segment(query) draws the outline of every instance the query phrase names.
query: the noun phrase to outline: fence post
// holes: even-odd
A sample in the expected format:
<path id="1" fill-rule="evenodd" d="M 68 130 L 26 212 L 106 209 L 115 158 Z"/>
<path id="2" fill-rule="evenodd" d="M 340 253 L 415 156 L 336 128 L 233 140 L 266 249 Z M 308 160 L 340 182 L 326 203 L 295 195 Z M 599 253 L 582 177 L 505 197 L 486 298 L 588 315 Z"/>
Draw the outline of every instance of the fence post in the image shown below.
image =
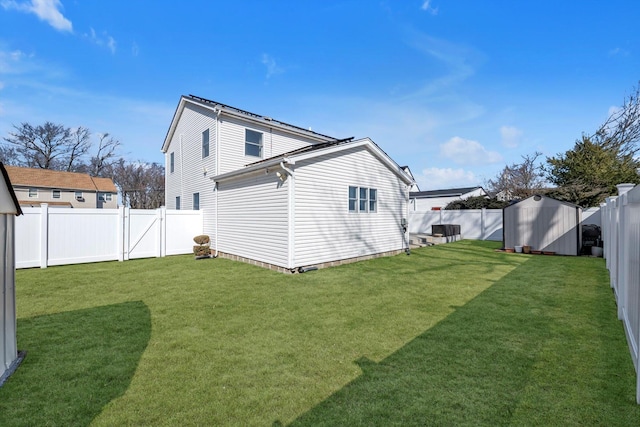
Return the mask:
<path id="1" fill-rule="evenodd" d="M 118 215 L 117 238 L 117 245 L 118 261 L 124 261 L 124 236 L 125 232 L 124 223 L 124 206 L 118 206 Z"/>
<path id="2" fill-rule="evenodd" d="M 486 208 L 481 208 L 481 239 L 483 242 L 486 238 Z"/>
<path id="3" fill-rule="evenodd" d="M 46 203 L 41 204 L 40 221 L 40 268 L 48 268 L 48 225 L 49 219 L 48 204 Z"/>
<path id="4" fill-rule="evenodd" d="M 156 257 L 164 257 L 165 248 L 164 250 L 166 235 L 164 228 L 165 218 L 166 216 L 165 207 L 161 207 L 156 210 L 156 216 L 158 224 L 157 238 L 158 242 L 156 249 Z"/>

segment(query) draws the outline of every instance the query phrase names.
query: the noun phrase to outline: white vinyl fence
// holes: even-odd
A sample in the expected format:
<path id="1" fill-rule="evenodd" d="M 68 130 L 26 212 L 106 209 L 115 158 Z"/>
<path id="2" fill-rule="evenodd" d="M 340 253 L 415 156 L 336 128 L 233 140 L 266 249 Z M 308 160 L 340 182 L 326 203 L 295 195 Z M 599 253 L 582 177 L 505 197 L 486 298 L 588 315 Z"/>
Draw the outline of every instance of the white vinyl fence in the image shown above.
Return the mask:
<path id="1" fill-rule="evenodd" d="M 411 234 L 431 234 L 431 225 L 446 224 L 458 224 L 461 228 L 461 234 L 464 239 L 502 241 L 503 237 L 502 228 L 502 216 L 503 214 L 501 209 L 477 209 L 473 210 L 462 210 L 414 211 L 410 212 L 409 217 L 409 230 Z"/>
<path id="2" fill-rule="evenodd" d="M 116 260 L 123 261 L 136 258 L 142 258 L 191 253 L 193 244 L 193 237 L 203 233 L 203 211 L 169 210 L 162 208 L 155 210 L 141 210 L 121 207 L 117 209 L 77 209 L 51 208 L 44 204 L 38 208 L 23 208 L 23 215 L 16 218 L 16 268 L 45 267 L 57 265 Z"/>
<path id="3" fill-rule="evenodd" d="M 640 405 L 640 376 L 639 355 L 640 333 L 640 185 L 628 191 L 632 184 L 625 188 L 622 184 L 619 188 L 620 197 L 609 197 L 602 207 L 602 215 L 604 246 L 604 254 L 610 275 L 610 284 L 613 289 L 618 308 L 618 318 L 622 321 L 636 372 L 636 400 Z"/>

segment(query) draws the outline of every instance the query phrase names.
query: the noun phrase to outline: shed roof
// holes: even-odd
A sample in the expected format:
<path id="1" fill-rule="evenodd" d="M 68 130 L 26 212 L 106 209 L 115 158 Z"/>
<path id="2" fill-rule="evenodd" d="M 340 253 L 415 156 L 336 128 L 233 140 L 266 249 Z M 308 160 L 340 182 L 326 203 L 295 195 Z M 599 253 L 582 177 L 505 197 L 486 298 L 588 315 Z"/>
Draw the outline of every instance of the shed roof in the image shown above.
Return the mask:
<path id="1" fill-rule="evenodd" d="M 572 203 L 555 199 L 547 196 L 541 195 L 534 195 L 530 197 L 519 201 L 518 201 L 507 206 L 504 209 L 516 208 L 521 207 L 525 207 L 533 202 L 531 201 L 541 202 L 541 207 L 548 207 L 552 205 L 562 205 L 573 208 L 578 209 L 583 209 L 580 206 Z"/>
<path id="2" fill-rule="evenodd" d="M 102 178 L 92 177 L 88 174 L 81 173 L 60 171 L 47 169 L 28 168 L 11 166 L 5 166 L 11 180 L 13 186 L 24 186 L 44 188 L 106 192 L 117 193 L 117 190 L 111 178 Z"/>

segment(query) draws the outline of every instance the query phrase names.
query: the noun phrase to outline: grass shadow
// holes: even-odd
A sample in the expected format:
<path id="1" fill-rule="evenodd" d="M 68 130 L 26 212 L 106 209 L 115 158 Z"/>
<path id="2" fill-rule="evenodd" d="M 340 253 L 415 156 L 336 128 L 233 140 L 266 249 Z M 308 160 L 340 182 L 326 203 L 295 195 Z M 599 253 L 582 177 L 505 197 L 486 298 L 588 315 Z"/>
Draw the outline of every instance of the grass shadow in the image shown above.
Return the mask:
<path id="1" fill-rule="evenodd" d="M 124 303 L 40 316 L 18 320 L 18 347 L 27 351 L 27 356 L 22 365 L 0 390 L 0 426 L 22 426 L 24 419 L 35 425 L 88 425 L 110 401 L 122 395 L 127 390 L 151 335 L 151 320 L 149 308 L 140 300 Z"/>
<path id="2" fill-rule="evenodd" d="M 291 426 L 430 425 L 603 425 L 631 425 L 640 418 L 640 409 L 635 405 L 633 365 L 625 349 L 624 335 L 615 317 L 615 309 L 606 281 L 592 270 L 593 281 L 567 279 L 568 270 L 593 267 L 588 261 L 563 257 L 532 257 L 468 303 L 379 363 L 363 358 L 355 361 L 363 372 L 359 377 L 292 422 Z"/>

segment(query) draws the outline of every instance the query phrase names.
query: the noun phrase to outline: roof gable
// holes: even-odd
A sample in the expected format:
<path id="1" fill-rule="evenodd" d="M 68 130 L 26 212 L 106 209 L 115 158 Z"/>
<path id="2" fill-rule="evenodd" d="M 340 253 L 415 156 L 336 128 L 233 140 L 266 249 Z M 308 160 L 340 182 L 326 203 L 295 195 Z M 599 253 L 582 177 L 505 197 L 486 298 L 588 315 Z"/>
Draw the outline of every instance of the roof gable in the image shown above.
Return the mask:
<path id="1" fill-rule="evenodd" d="M 376 144 L 370 138 L 365 138 L 353 141 L 351 137 L 349 139 L 304 148 L 287 153 L 247 165 L 245 168 L 219 175 L 211 178 L 213 181 L 220 181 L 253 172 L 282 163 L 293 165 L 298 161 L 310 159 L 328 154 L 344 151 L 357 147 L 362 147 L 366 149 L 408 185 L 414 182 L 412 177 L 408 174 L 394 161 Z"/>
<path id="2" fill-rule="evenodd" d="M 211 100 L 191 95 L 181 97 L 161 149 L 163 153 L 167 152 L 172 139 L 185 107 L 187 103 L 200 106 L 211 110 L 217 114 L 222 114 L 238 118 L 272 128 L 276 128 L 288 133 L 296 134 L 323 142 L 335 141 L 337 138 L 322 134 L 294 125 L 274 119 L 270 117 L 257 114 Z"/>

